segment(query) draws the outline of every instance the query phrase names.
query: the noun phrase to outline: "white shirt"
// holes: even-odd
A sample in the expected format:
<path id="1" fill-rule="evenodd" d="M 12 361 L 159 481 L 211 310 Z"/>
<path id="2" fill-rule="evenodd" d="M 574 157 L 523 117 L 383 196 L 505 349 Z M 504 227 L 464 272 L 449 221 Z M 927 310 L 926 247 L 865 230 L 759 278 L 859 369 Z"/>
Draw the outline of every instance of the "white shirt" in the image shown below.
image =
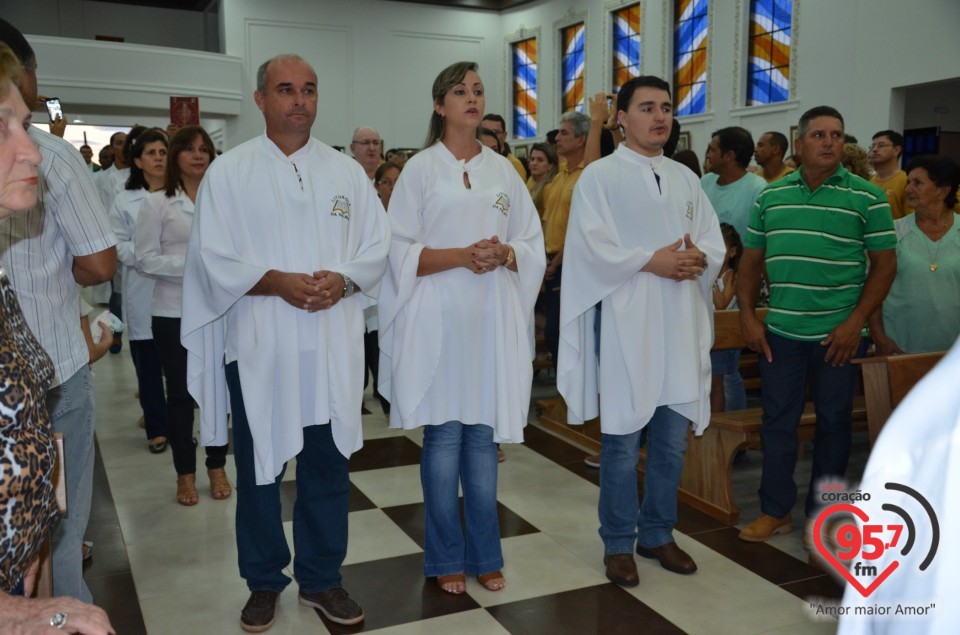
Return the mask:
<path id="1" fill-rule="evenodd" d="M 725 250 L 718 220 L 695 175 L 688 168 L 662 157 L 648 158 L 621 144 L 614 154 L 586 167 L 576 186 L 565 242 L 560 324 L 561 328 L 557 387 L 566 401 L 570 423 L 579 423 L 600 415 L 603 433 L 628 434 L 645 427 L 657 406 L 668 406 L 691 421 L 698 435 L 709 424 L 710 350 L 713 339 L 711 286 L 719 271 Z M 658 249 L 676 242 L 687 234 L 707 258 L 708 270 L 698 279 L 678 282 L 640 271 Z M 599 364 L 596 357 L 594 326 L 597 302 L 602 302 Z"/>
<path id="2" fill-rule="evenodd" d="M 184 264 L 195 208 L 194 203 L 182 190 L 178 190 L 175 196 L 169 198 L 162 190 L 146 195 L 137 216 L 134 240 L 135 244 L 135 266 L 139 273 L 155 280 L 151 312 L 153 316 L 177 318 L 181 316 L 182 289 Z"/>
<path id="3" fill-rule="evenodd" d="M 118 169 L 112 164 L 107 170 L 101 171 L 95 183 L 102 203 L 105 210 L 111 210 L 113 202 L 118 193 L 124 190 L 126 182 L 129 177 L 130 172 L 130 168 Z"/>
<path id="4" fill-rule="evenodd" d="M 380 392 L 391 401 L 390 427 L 410 428 L 455 420 L 468 424 L 482 423 L 493 427 L 496 442 L 521 442 L 528 411 L 532 378 L 533 340 L 533 308 L 546 264 L 539 218 L 525 185 L 507 160 L 487 148 L 468 162 L 457 160 L 441 142 L 415 155 L 404 168 L 391 199 L 389 217 L 393 234 L 388 267 L 378 305 L 381 358 L 379 376 Z M 418 278 L 417 270 L 422 249 L 464 247 L 495 235 L 515 249 L 518 273 L 501 266 L 481 276 L 461 267 Z M 465 188 L 463 173 L 467 172 L 471 188 Z"/>
<path id="5" fill-rule="evenodd" d="M 196 216 L 189 244 L 183 283 L 182 343 L 188 350 L 188 388 L 200 405 L 202 445 L 226 444 L 228 403 L 223 361 L 237 360 L 245 407 L 253 439 L 257 484 L 272 483 L 287 461 L 303 449 L 303 427 L 330 423 L 337 448 L 347 457 L 362 446 L 361 409 L 363 390 L 363 312 L 359 295 L 342 299 L 329 309 L 311 313 L 293 307 L 280 297 L 246 295 L 270 269 L 309 274 L 322 270 L 337 271 L 351 278 L 365 294 L 375 295 L 385 267 L 389 241 L 387 217 L 359 164 L 315 139 L 288 157 L 264 134 L 218 157 L 208 170 L 198 192 Z"/>
<path id="6" fill-rule="evenodd" d="M 56 370 L 53 385 L 58 385 L 71 377 L 89 362 L 89 354 L 77 314 L 79 290 L 72 271 L 74 257 L 94 254 L 112 247 L 116 241 L 91 179 L 91 174 L 78 151 L 65 140 L 31 126 L 28 132 L 42 154 L 37 205 L 26 213 L 14 215 L 0 222 L 0 263 L 5 268 L 31 330 L 52 359 Z"/>
<path id="7" fill-rule="evenodd" d="M 135 268 L 135 234 L 140 207 L 149 193 L 144 189 L 121 191 L 117 196 L 109 213 L 110 221 L 117 239 L 117 250 L 118 268 L 122 268 L 122 315 L 129 340 L 153 340 L 151 322 L 153 296 L 155 283 L 154 279 L 139 274 Z"/>

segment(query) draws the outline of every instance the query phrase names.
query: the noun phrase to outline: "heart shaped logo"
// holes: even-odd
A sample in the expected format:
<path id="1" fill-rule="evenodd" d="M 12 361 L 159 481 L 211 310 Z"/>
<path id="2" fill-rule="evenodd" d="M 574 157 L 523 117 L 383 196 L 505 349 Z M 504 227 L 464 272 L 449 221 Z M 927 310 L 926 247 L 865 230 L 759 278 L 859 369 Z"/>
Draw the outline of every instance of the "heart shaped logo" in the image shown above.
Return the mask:
<path id="1" fill-rule="evenodd" d="M 855 506 L 848 504 L 835 504 L 825 509 L 818 516 L 814 524 L 813 533 L 814 545 L 821 556 L 839 572 L 841 576 L 859 592 L 863 597 L 867 597 L 883 583 L 899 566 L 899 560 L 894 560 L 874 578 L 870 585 L 864 586 L 834 554 L 830 551 L 829 546 L 824 544 L 822 538 L 822 529 L 825 522 L 832 516 L 839 513 L 848 513 L 854 515 L 866 524 L 869 520 L 869 516 L 862 510 Z"/>

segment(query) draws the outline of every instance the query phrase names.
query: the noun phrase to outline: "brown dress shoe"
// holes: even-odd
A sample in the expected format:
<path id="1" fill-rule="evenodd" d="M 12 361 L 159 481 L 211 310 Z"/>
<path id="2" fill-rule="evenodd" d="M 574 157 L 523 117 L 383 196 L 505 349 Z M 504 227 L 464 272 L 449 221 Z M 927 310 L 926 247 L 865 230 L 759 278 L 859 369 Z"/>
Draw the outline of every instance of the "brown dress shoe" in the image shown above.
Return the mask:
<path id="1" fill-rule="evenodd" d="M 697 566 L 691 557 L 678 546 L 676 542 L 672 542 L 653 548 L 649 548 L 643 547 L 638 544 L 636 550 L 639 555 L 646 558 L 657 559 L 660 563 L 662 567 L 670 571 L 681 574 L 691 574 L 697 571 Z"/>
<path id="2" fill-rule="evenodd" d="M 627 587 L 633 587 L 639 585 L 639 578 L 635 561 L 632 554 L 628 553 L 624 554 L 610 554 L 604 556 L 604 563 L 606 566 L 606 577 L 611 581 L 619 585 Z"/>
<path id="3" fill-rule="evenodd" d="M 792 516 L 789 514 L 783 518 L 778 518 L 762 513 L 757 519 L 745 527 L 739 534 L 739 539 L 750 542 L 763 542 L 778 534 L 784 534 L 789 533 L 792 529 Z"/>

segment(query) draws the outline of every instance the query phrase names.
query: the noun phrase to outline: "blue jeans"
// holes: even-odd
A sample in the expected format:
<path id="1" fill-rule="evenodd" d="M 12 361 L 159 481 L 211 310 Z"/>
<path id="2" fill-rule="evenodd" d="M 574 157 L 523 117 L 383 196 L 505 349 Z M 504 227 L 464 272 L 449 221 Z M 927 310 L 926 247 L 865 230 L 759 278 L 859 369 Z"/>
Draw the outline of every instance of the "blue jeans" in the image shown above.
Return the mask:
<path id="1" fill-rule="evenodd" d="M 295 555 L 294 574 L 302 593 L 310 594 L 342 586 L 340 570 L 347 549 L 350 484 L 348 471 L 349 461 L 337 449 L 332 437 L 331 425 L 311 425 L 303 428 L 304 444 L 296 463 L 297 497 L 293 512 L 293 526 Z M 282 526 L 279 488 L 285 468 L 271 485 L 256 485 L 253 443 L 244 405 L 237 362 L 226 365 L 226 377 L 231 399 L 234 451 L 237 474 L 236 533 L 240 573 L 251 591 L 266 590 L 281 592 L 291 581 L 282 571 L 292 560 Z"/>
<path id="2" fill-rule="evenodd" d="M 465 425 L 455 420 L 439 425 L 428 425 L 424 427 L 421 473 L 426 520 L 425 535 L 424 575 L 430 577 L 460 573 L 472 575 L 493 572 L 503 567 L 496 499 L 498 462 L 496 445 L 493 441 L 493 428 L 484 424 Z M 463 488 L 465 535 L 460 523 L 458 485 Z"/>
<path id="3" fill-rule="evenodd" d="M 677 519 L 677 494 L 687 440 L 689 420 L 665 406 L 659 406 L 644 429 L 626 435 L 602 434 L 601 443 L 599 516 L 601 537 L 607 554 L 633 553 L 635 543 L 647 548 L 654 548 L 674 541 L 672 531 Z M 638 501 L 638 476 L 637 471 L 643 433 L 646 433 L 647 453 L 642 506 Z"/>
<path id="4" fill-rule="evenodd" d="M 165 418 L 166 414 L 166 402 L 164 393 L 163 370 L 159 354 L 153 339 L 146 340 L 130 340 L 130 351 L 136 373 L 140 395 L 140 405 L 144 415 L 146 436 L 148 440 L 167 435 Z"/>
<path id="5" fill-rule="evenodd" d="M 812 342 L 792 340 L 767 331 L 766 337 L 774 362 L 769 363 L 760 355 L 761 393 L 763 409 L 761 436 L 763 447 L 763 468 L 759 493 L 762 512 L 778 518 L 785 517 L 792 509 L 797 499 L 797 487 L 793 477 L 798 449 L 797 426 L 805 404 L 805 390 L 808 378 L 817 415 L 811 481 L 805 504 L 805 513 L 809 518 L 815 511 L 816 482 L 825 477 L 843 478 L 851 449 L 852 404 L 858 370 L 851 362 L 836 368 L 823 361 L 828 348 L 817 341 Z"/>
<path id="6" fill-rule="evenodd" d="M 90 514 L 92 499 L 92 487 L 95 451 L 94 444 L 95 409 L 94 394 L 89 366 L 84 365 L 79 371 L 48 393 L 47 404 L 54 431 L 63 433 L 68 511 L 54 531 L 52 538 L 53 552 L 52 556 L 54 596 L 70 596 L 85 602 L 92 602 L 92 596 L 83 579 L 82 568 L 82 544 Z"/>
<path id="7" fill-rule="evenodd" d="M 744 382 L 739 370 L 741 351 L 734 349 L 715 351 L 710 352 L 712 371 L 713 376 L 722 375 L 724 378 L 725 411 L 741 410 L 746 408 L 746 398 Z"/>

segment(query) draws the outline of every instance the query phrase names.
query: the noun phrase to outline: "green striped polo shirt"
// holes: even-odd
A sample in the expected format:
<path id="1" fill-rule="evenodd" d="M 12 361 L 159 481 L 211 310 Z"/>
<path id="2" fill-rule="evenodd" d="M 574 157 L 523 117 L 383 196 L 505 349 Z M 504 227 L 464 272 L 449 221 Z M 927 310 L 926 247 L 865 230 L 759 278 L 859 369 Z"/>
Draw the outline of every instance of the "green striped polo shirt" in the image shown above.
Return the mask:
<path id="1" fill-rule="evenodd" d="M 867 258 L 865 251 L 894 250 L 897 242 L 889 205 L 882 190 L 841 167 L 812 193 L 802 177 L 802 168 L 767 186 L 756 200 L 744 242 L 746 248 L 765 250 L 765 259 L 770 288 L 770 306 L 766 321 L 769 330 L 785 337 L 797 340 L 820 340 L 850 315 L 858 301 L 866 278 Z"/>

